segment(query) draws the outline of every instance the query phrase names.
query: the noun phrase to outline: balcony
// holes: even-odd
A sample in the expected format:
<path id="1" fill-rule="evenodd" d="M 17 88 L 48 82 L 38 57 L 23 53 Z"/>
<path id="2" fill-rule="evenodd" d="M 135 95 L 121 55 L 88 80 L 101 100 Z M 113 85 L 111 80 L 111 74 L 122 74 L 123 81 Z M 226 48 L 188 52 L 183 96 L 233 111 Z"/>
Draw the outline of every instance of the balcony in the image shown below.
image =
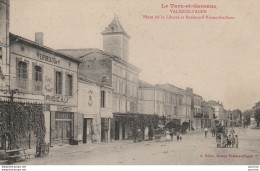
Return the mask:
<path id="1" fill-rule="evenodd" d="M 203 114 L 201 113 L 195 113 L 194 111 L 194 117 L 198 117 L 199 118 L 203 117 Z"/>
<path id="2" fill-rule="evenodd" d="M 42 94 L 43 92 L 43 83 L 42 81 L 38 81 L 26 79 L 24 78 L 15 77 L 11 78 L 11 85 L 12 89 L 18 89 L 20 92 L 34 94 Z"/>

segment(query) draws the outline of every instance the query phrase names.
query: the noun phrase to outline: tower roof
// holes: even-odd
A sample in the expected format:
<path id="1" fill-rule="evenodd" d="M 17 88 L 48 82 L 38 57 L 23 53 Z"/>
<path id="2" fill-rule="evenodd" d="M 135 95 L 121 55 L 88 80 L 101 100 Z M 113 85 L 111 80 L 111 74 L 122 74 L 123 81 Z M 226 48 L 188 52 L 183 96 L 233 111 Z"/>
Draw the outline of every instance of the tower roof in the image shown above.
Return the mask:
<path id="1" fill-rule="evenodd" d="M 118 17 L 119 16 L 115 15 L 112 21 L 105 29 L 102 33 L 103 35 L 108 34 L 117 34 L 119 33 L 124 35 L 128 38 L 130 38 L 130 37 L 125 31 L 118 19 Z"/>

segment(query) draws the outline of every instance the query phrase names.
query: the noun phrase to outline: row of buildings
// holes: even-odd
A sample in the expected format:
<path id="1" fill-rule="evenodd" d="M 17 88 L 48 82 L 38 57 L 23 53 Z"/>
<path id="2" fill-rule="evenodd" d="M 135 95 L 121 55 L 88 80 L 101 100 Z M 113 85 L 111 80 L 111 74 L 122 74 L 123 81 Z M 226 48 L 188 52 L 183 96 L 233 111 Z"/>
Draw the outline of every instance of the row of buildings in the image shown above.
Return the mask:
<path id="1" fill-rule="evenodd" d="M 136 115 L 156 115 L 159 117 L 164 117 L 168 120 L 177 119 L 180 123 L 189 122 L 189 130 L 198 129 L 215 126 L 216 120 L 224 125 L 227 125 L 226 111 L 221 103 L 212 100 L 207 102 L 201 96 L 194 93 L 192 88 L 181 89 L 170 84 L 159 84 L 153 85 L 139 79 L 140 69 L 129 62 L 128 44 L 130 37 L 125 31 L 116 16 L 101 34 L 103 37 L 103 50 L 97 49 L 64 49 L 56 50 L 44 45 L 43 38 L 43 33 L 39 32 L 35 33 L 35 41 L 32 41 L 18 35 L 9 32 L 9 11 L 10 5 L 9 0 L 0 0 L 0 73 L 1 77 L 0 82 L 0 101 L 8 101 L 12 98 L 13 103 L 21 102 L 24 103 L 42 104 L 46 129 L 45 142 L 50 144 L 50 146 L 66 143 L 72 138 L 83 143 L 89 143 L 103 141 L 126 139 L 131 138 L 131 130 L 128 126 L 117 121 L 115 118 Z M 31 135 L 23 138 L 22 146 L 33 148 L 35 145 L 35 138 Z"/>

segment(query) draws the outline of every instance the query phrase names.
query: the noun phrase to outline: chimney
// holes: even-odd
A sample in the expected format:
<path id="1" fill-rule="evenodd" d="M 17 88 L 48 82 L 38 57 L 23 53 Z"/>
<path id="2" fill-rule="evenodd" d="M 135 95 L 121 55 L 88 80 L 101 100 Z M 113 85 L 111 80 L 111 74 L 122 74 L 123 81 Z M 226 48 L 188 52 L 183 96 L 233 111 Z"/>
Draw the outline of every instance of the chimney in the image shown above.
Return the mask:
<path id="1" fill-rule="evenodd" d="M 193 92 L 193 88 L 186 87 L 186 92 L 190 93 L 191 95 Z"/>
<path id="2" fill-rule="evenodd" d="M 41 32 L 36 32 L 35 35 L 35 42 L 41 45 L 43 45 L 43 33 Z"/>

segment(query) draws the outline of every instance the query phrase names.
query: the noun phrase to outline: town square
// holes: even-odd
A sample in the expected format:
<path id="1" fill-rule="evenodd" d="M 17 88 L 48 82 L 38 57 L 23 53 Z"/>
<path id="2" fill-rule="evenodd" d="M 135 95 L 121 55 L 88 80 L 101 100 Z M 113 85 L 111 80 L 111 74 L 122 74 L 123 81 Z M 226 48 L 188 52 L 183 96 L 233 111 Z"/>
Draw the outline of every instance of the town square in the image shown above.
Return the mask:
<path id="1" fill-rule="evenodd" d="M 260 29 L 253 19 L 259 17 L 253 9 L 251 20 L 243 12 L 249 7 L 249 3 L 238 3 L 235 10 L 226 9 L 223 0 L 216 2 L 186 3 L 173 0 L 170 4 L 172 10 L 182 11 L 171 17 L 171 11 L 167 11 L 168 6 L 153 0 L 149 3 L 150 9 L 144 9 L 148 0 L 137 3 L 113 0 L 110 4 L 106 1 L 78 0 L 73 3 L 66 0 L 45 1 L 17 0 L 0 0 L 0 165 L 7 165 L 258 165 L 260 160 L 260 113 L 259 44 L 258 34 Z M 257 8 L 257 2 L 252 2 L 253 6 Z"/>

